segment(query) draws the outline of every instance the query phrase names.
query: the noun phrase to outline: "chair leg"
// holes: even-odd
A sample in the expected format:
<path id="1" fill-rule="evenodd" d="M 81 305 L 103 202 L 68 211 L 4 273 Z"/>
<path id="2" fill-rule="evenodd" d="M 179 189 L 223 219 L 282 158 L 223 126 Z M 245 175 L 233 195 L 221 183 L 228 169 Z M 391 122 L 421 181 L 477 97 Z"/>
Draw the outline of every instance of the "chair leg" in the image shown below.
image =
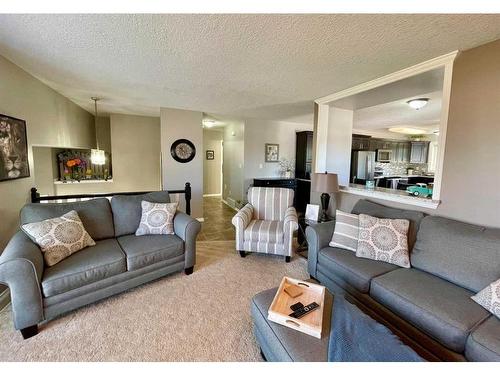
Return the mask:
<path id="1" fill-rule="evenodd" d="M 286 256 L 285 259 L 286 263 L 289 263 L 291 261 L 291 257 L 290 256 Z"/>
<path id="2" fill-rule="evenodd" d="M 194 270 L 194 266 L 190 267 L 189 267 L 184 270 L 184 271 L 186 275 L 190 275 L 192 274 Z"/>
<path id="3" fill-rule="evenodd" d="M 247 255 L 245 251 L 239 251 L 240 256 L 243 258 L 247 257 L 245 256 Z"/>
<path id="4" fill-rule="evenodd" d="M 34 326 L 27 327 L 23 329 L 20 330 L 23 338 L 25 340 L 34 336 L 38 334 L 38 326 L 36 325 L 32 325 Z"/>

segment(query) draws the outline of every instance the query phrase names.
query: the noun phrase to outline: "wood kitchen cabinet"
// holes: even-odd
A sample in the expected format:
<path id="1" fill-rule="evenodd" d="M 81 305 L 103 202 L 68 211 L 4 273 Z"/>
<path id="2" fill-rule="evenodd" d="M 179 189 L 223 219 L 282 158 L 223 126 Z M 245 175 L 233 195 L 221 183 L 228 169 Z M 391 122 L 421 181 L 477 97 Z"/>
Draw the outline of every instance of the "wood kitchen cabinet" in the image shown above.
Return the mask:
<path id="1" fill-rule="evenodd" d="M 361 150 L 366 151 L 370 149 L 370 136 L 354 135 L 353 134 L 352 143 L 352 150 Z"/>
<path id="2" fill-rule="evenodd" d="M 428 157 L 429 146 L 429 142 L 427 141 L 411 141 L 410 163 L 427 163 Z"/>

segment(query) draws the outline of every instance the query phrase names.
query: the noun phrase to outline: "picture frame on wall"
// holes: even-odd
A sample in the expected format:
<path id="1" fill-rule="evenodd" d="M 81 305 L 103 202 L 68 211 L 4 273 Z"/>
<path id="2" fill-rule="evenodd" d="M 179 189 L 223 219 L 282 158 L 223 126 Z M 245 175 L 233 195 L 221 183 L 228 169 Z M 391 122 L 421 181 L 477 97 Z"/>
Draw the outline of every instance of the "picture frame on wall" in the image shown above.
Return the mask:
<path id="1" fill-rule="evenodd" d="M 206 160 L 214 160 L 214 150 L 207 150 L 206 153 Z"/>
<path id="2" fill-rule="evenodd" d="M 5 115 L 0 114 L 0 181 L 14 180 L 22 178 L 26 178 L 30 176 L 28 154 L 27 133 L 25 120 L 20 119 Z"/>
<path id="3" fill-rule="evenodd" d="M 265 162 L 274 162 L 278 163 L 279 161 L 279 144 L 266 143 L 265 146 Z"/>
<path id="4" fill-rule="evenodd" d="M 305 219 L 308 220 L 317 222 L 319 218 L 319 205 L 309 204 L 307 204 L 306 209 Z"/>

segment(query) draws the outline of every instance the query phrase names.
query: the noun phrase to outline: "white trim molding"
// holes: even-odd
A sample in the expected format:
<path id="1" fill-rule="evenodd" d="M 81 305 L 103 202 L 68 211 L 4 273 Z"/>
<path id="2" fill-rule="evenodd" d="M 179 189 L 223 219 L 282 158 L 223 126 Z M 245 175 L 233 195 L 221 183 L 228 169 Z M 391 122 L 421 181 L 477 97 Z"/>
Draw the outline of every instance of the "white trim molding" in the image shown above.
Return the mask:
<path id="1" fill-rule="evenodd" d="M 215 194 L 203 194 L 203 197 L 221 197 L 221 193 L 217 193 Z"/>
<path id="2" fill-rule="evenodd" d="M 8 288 L 3 291 L 3 292 L 0 293 L 0 311 L 2 311 L 10 302 L 10 291 Z"/>
<path id="3" fill-rule="evenodd" d="M 384 76 L 329 95 L 315 100 L 318 106 L 315 130 L 317 141 L 314 150 L 314 172 L 324 171 L 328 163 L 328 158 L 336 156 L 329 155 L 327 138 L 328 139 L 329 128 L 332 124 L 330 113 L 335 101 L 410 77 L 439 68 L 444 68 L 444 73 L 442 95 L 442 106 L 440 120 L 438 140 L 438 154 L 435 174 L 432 200 L 428 200 L 424 203 L 414 204 L 422 207 L 437 208 L 441 200 L 441 189 L 447 128 L 453 69 L 453 65 L 459 51 L 455 51 L 418 64 Z M 419 201 L 407 197 L 401 198 L 401 195 L 395 194 L 396 198 L 387 198 L 391 194 L 377 192 L 378 198 L 409 204 L 414 201 Z M 339 171 L 330 171 L 342 176 L 349 173 L 350 166 L 345 166 Z M 351 188 L 346 188 L 345 192 L 361 195 L 373 194 L 373 191 L 360 193 L 356 187 L 356 192 L 351 191 Z M 350 165 L 350 155 L 348 157 Z"/>

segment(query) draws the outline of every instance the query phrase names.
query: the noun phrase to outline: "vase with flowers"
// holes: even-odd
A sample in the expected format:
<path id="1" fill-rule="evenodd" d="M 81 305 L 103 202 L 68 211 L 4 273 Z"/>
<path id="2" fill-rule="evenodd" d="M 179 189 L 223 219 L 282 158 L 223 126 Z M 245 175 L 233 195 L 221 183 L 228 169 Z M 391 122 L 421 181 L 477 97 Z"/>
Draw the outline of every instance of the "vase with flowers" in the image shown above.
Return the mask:
<path id="1" fill-rule="evenodd" d="M 289 160 L 285 158 L 281 158 L 279 161 L 279 165 L 280 175 L 286 178 L 292 178 L 294 174 L 295 164 L 295 163 L 294 159 Z"/>

